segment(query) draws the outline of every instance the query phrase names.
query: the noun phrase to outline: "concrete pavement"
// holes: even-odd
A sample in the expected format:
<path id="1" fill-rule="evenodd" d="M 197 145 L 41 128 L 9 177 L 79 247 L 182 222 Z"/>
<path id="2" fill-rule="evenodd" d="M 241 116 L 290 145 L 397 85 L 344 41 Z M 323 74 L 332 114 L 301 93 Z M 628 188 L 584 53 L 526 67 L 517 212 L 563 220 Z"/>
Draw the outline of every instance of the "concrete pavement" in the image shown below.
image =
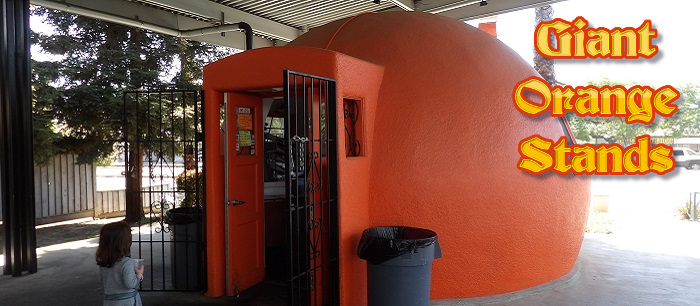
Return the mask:
<path id="1" fill-rule="evenodd" d="M 618 236 L 599 234 L 587 234 L 576 267 L 572 272 L 558 280 L 544 285 L 512 293 L 486 297 L 476 298 L 433 301 L 432 305 L 604 305 L 700 305 L 700 253 L 691 254 L 678 254 L 674 252 L 651 252 L 647 250 L 636 250 Z M 698 232 L 700 224 L 694 224 L 694 232 Z"/>
<path id="2" fill-rule="evenodd" d="M 700 305 L 700 223 L 667 219 L 660 221 L 640 219 L 611 235 L 587 234 L 581 251 L 576 269 L 561 279 L 538 287 L 512 293 L 487 297 L 433 301 L 432 305 Z M 39 273 L 20 277 L 0 276 L 0 305 L 101 305 L 102 299 L 94 257 L 97 238 L 60 244 L 39 249 Z M 281 291 L 272 284 L 266 284 L 246 292 L 238 299 L 232 297 L 212 299 L 204 296 L 199 292 L 186 293 L 176 292 L 141 292 L 144 305 L 284 305 L 284 299 L 269 292 Z"/>

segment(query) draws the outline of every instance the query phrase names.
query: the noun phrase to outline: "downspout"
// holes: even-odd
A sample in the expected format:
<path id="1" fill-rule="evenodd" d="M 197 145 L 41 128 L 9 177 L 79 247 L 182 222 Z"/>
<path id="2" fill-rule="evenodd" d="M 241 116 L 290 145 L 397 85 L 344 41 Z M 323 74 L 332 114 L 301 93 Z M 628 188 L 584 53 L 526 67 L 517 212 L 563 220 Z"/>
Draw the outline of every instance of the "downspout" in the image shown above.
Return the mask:
<path id="1" fill-rule="evenodd" d="M 178 35 L 172 35 L 174 36 L 183 38 L 187 38 L 206 35 L 211 34 L 228 32 L 237 30 L 242 29 L 245 35 L 245 46 L 246 50 L 251 50 L 253 47 L 253 32 L 252 28 L 248 23 L 242 22 L 241 22 L 219 26 L 215 26 L 183 31 L 179 31 Z"/>
<path id="2" fill-rule="evenodd" d="M 240 22 L 237 24 L 239 28 L 243 30 L 245 34 L 246 48 L 246 50 L 250 50 L 253 49 L 253 31 L 251 26 L 247 23 L 243 22 Z"/>
<path id="3" fill-rule="evenodd" d="M 242 29 L 245 33 L 246 45 L 246 50 L 252 49 L 253 43 L 253 35 L 252 28 L 249 24 L 242 22 L 218 26 L 214 26 L 182 31 L 134 19 L 124 17 L 91 9 L 73 5 L 62 2 L 57 2 L 45 0 L 31 0 L 32 4 L 76 14 L 128 26 L 140 28 L 167 35 L 183 38 L 189 38 L 211 34 L 235 31 Z"/>

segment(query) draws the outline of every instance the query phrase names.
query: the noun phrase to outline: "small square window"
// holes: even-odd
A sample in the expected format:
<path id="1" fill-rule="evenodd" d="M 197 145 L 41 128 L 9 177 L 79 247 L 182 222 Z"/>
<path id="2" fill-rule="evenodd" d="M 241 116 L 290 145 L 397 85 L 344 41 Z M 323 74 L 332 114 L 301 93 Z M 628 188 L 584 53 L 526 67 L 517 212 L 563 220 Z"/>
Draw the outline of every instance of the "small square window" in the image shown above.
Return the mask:
<path id="1" fill-rule="evenodd" d="M 356 99 L 344 98 L 343 103 L 344 123 L 345 131 L 346 157 L 355 157 L 364 156 L 364 133 L 362 100 Z"/>

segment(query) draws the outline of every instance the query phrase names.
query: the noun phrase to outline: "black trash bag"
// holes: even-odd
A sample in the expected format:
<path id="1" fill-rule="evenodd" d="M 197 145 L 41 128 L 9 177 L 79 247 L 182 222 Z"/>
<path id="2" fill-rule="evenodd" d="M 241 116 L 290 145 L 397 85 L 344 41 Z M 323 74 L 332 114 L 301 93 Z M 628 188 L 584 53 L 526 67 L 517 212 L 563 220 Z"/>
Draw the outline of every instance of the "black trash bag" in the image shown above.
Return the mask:
<path id="1" fill-rule="evenodd" d="M 360 258 L 365 260 L 372 264 L 379 264 L 402 255 L 410 253 L 416 253 L 418 249 L 424 248 L 432 245 L 437 242 L 437 234 L 431 230 L 419 228 L 398 226 L 386 226 L 365 229 L 360 240 L 357 254 Z M 438 254 L 436 258 L 441 257 Z"/>
<path id="2" fill-rule="evenodd" d="M 202 209 L 198 207 L 181 207 L 168 210 L 166 213 L 165 223 L 170 224 L 189 224 L 195 222 L 200 222 L 202 219 Z"/>

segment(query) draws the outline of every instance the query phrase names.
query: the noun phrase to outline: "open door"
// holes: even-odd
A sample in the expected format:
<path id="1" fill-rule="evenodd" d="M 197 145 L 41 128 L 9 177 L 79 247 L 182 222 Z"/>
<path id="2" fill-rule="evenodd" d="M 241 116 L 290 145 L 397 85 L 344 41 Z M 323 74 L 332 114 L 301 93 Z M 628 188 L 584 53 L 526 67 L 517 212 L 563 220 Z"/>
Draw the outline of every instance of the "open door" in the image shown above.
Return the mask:
<path id="1" fill-rule="evenodd" d="M 263 146 L 263 122 L 261 97 L 235 93 L 227 93 L 225 99 L 227 106 L 227 170 L 226 219 L 227 225 L 227 294 L 232 295 L 263 281 L 265 276 L 264 253 L 264 213 Z"/>
<path id="2" fill-rule="evenodd" d="M 284 71 L 283 92 L 285 109 L 283 142 L 286 150 L 284 165 L 285 193 L 284 224 L 286 239 L 286 259 L 287 299 L 289 305 L 339 305 L 339 279 L 338 196 L 336 82 L 331 79 L 288 71 Z M 225 95 L 226 115 L 226 239 L 227 295 L 233 295 L 264 281 L 266 274 L 265 257 L 264 164 L 263 105 L 260 92 L 245 93 L 229 93 Z"/>

